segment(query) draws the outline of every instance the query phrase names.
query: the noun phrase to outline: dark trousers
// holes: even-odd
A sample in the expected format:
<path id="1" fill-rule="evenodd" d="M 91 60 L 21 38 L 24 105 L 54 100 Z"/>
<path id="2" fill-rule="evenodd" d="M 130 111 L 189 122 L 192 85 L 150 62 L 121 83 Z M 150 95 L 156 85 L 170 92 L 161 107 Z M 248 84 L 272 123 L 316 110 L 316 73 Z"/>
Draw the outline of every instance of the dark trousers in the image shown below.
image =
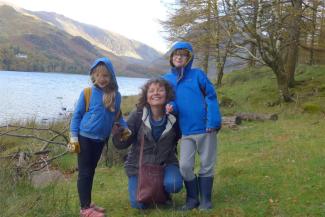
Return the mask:
<path id="1" fill-rule="evenodd" d="M 79 171 L 77 185 L 79 196 L 81 208 L 86 208 L 90 206 L 91 200 L 91 194 L 93 182 L 94 173 L 101 155 L 102 150 L 105 142 L 104 141 L 87 138 L 79 135 L 80 152 L 78 155 L 78 169 Z"/>

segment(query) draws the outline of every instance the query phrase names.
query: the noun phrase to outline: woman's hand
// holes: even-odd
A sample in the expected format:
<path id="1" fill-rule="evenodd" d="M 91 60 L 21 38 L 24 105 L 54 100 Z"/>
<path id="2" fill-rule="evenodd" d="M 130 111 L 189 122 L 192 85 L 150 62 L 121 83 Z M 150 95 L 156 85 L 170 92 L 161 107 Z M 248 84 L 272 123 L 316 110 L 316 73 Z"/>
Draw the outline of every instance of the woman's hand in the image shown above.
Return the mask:
<path id="1" fill-rule="evenodd" d="M 122 133 L 123 129 L 119 123 L 118 122 L 114 123 L 114 124 L 112 128 L 112 135 L 114 136 Z"/>
<path id="2" fill-rule="evenodd" d="M 173 105 L 169 104 L 167 104 L 165 108 L 166 112 L 166 114 L 172 113 L 174 109 L 173 110 Z"/>
<path id="3" fill-rule="evenodd" d="M 121 140 L 122 141 L 126 141 L 132 134 L 131 130 L 127 128 L 123 128 L 121 135 L 122 133 L 120 141 Z"/>
<path id="4" fill-rule="evenodd" d="M 120 141 L 126 141 L 132 133 L 130 129 L 122 127 L 119 123 L 115 123 L 113 126 L 112 131 L 112 135 L 118 138 L 119 138 Z"/>

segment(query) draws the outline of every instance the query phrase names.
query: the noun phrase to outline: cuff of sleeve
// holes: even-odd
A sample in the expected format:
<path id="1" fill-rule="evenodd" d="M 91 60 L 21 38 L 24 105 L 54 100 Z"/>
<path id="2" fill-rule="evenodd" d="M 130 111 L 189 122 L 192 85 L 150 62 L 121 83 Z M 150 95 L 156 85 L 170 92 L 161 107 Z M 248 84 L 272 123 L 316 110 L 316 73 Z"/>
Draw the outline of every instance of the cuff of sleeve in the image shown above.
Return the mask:
<path id="1" fill-rule="evenodd" d="M 78 141 L 78 133 L 72 132 L 70 132 L 70 138 L 77 138 Z"/>
<path id="2" fill-rule="evenodd" d="M 71 143 L 77 143 L 78 141 L 78 137 L 71 137 L 70 140 Z"/>
<path id="3" fill-rule="evenodd" d="M 128 128 L 127 122 L 123 119 L 121 120 L 120 120 L 119 124 L 124 128 Z"/>

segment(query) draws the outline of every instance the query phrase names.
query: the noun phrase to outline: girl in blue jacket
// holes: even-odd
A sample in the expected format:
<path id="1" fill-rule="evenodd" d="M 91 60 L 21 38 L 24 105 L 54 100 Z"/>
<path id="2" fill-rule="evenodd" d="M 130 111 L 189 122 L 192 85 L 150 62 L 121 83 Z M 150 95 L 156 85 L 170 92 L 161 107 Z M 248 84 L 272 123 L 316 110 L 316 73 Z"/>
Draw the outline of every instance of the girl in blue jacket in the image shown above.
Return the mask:
<path id="1" fill-rule="evenodd" d="M 81 207 L 80 216 L 86 216 L 103 217 L 105 210 L 91 203 L 91 193 L 93 182 L 94 173 L 104 145 L 110 135 L 114 122 L 115 118 L 120 111 L 121 97 L 119 92 L 114 70 L 111 62 L 108 58 L 104 57 L 103 58 L 97 59 L 91 67 L 90 72 L 91 80 L 93 84 L 91 88 L 91 93 L 88 112 L 86 109 L 86 104 L 84 92 L 81 93 L 79 98 L 71 121 L 70 130 L 70 143 L 76 144 L 80 143 L 80 151 L 78 154 L 78 169 L 79 171 L 77 185 Z M 126 128 L 126 123 L 121 116 L 118 123 L 122 126 Z"/>
<path id="2" fill-rule="evenodd" d="M 178 42 L 172 48 L 170 57 L 171 71 L 162 76 L 173 86 L 176 96 L 176 100 L 165 107 L 167 110 L 172 109 L 174 113 L 178 115 L 179 125 L 181 130 L 182 136 L 180 144 L 180 170 L 183 177 L 187 192 L 186 203 L 181 210 L 189 210 L 197 207 L 201 210 L 212 209 L 211 199 L 214 171 L 216 162 L 217 148 L 216 134 L 221 126 L 221 115 L 219 109 L 217 97 L 213 84 L 209 80 L 206 75 L 200 68 L 192 68 L 194 56 L 191 44 L 187 42 Z M 200 168 L 198 178 L 194 172 L 195 157 L 196 151 L 200 157 Z"/>

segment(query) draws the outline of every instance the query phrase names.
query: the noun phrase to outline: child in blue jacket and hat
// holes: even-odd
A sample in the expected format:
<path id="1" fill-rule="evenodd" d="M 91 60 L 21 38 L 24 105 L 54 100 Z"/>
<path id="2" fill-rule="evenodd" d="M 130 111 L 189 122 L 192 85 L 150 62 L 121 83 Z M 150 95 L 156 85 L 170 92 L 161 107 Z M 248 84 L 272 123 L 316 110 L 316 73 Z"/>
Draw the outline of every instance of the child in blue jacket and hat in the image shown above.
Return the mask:
<path id="1" fill-rule="evenodd" d="M 185 210 L 190 210 L 198 207 L 201 210 L 207 210 L 212 208 L 211 198 L 214 174 L 217 152 L 217 145 L 216 134 L 221 127 L 221 115 L 219 108 L 217 97 L 213 84 L 209 80 L 206 75 L 200 68 L 192 68 L 194 56 L 191 44 L 187 42 L 176 42 L 172 48 L 170 57 L 171 71 L 162 76 L 173 86 L 177 99 L 166 106 L 166 110 L 177 114 L 182 135 L 180 146 L 180 170 L 183 177 L 187 193 L 185 205 L 180 209 Z M 194 172 L 195 157 L 196 151 L 200 157 L 200 169 L 197 177 Z"/>
<path id="2" fill-rule="evenodd" d="M 86 101 L 84 92 L 81 93 L 71 120 L 70 131 L 71 136 L 70 143 L 80 148 L 78 155 L 78 169 L 79 171 L 77 185 L 81 207 L 80 216 L 104 217 L 105 210 L 91 203 L 91 193 L 94 175 L 97 164 L 100 158 L 103 147 L 105 143 L 108 139 L 111 133 L 113 125 L 120 112 L 121 96 L 118 90 L 118 87 L 113 66 L 111 62 L 108 58 L 104 57 L 96 60 L 91 67 L 90 74 L 93 85 L 91 88 L 91 93 L 88 111 L 86 111 Z M 121 115 L 118 123 L 126 129 L 127 125 Z"/>

